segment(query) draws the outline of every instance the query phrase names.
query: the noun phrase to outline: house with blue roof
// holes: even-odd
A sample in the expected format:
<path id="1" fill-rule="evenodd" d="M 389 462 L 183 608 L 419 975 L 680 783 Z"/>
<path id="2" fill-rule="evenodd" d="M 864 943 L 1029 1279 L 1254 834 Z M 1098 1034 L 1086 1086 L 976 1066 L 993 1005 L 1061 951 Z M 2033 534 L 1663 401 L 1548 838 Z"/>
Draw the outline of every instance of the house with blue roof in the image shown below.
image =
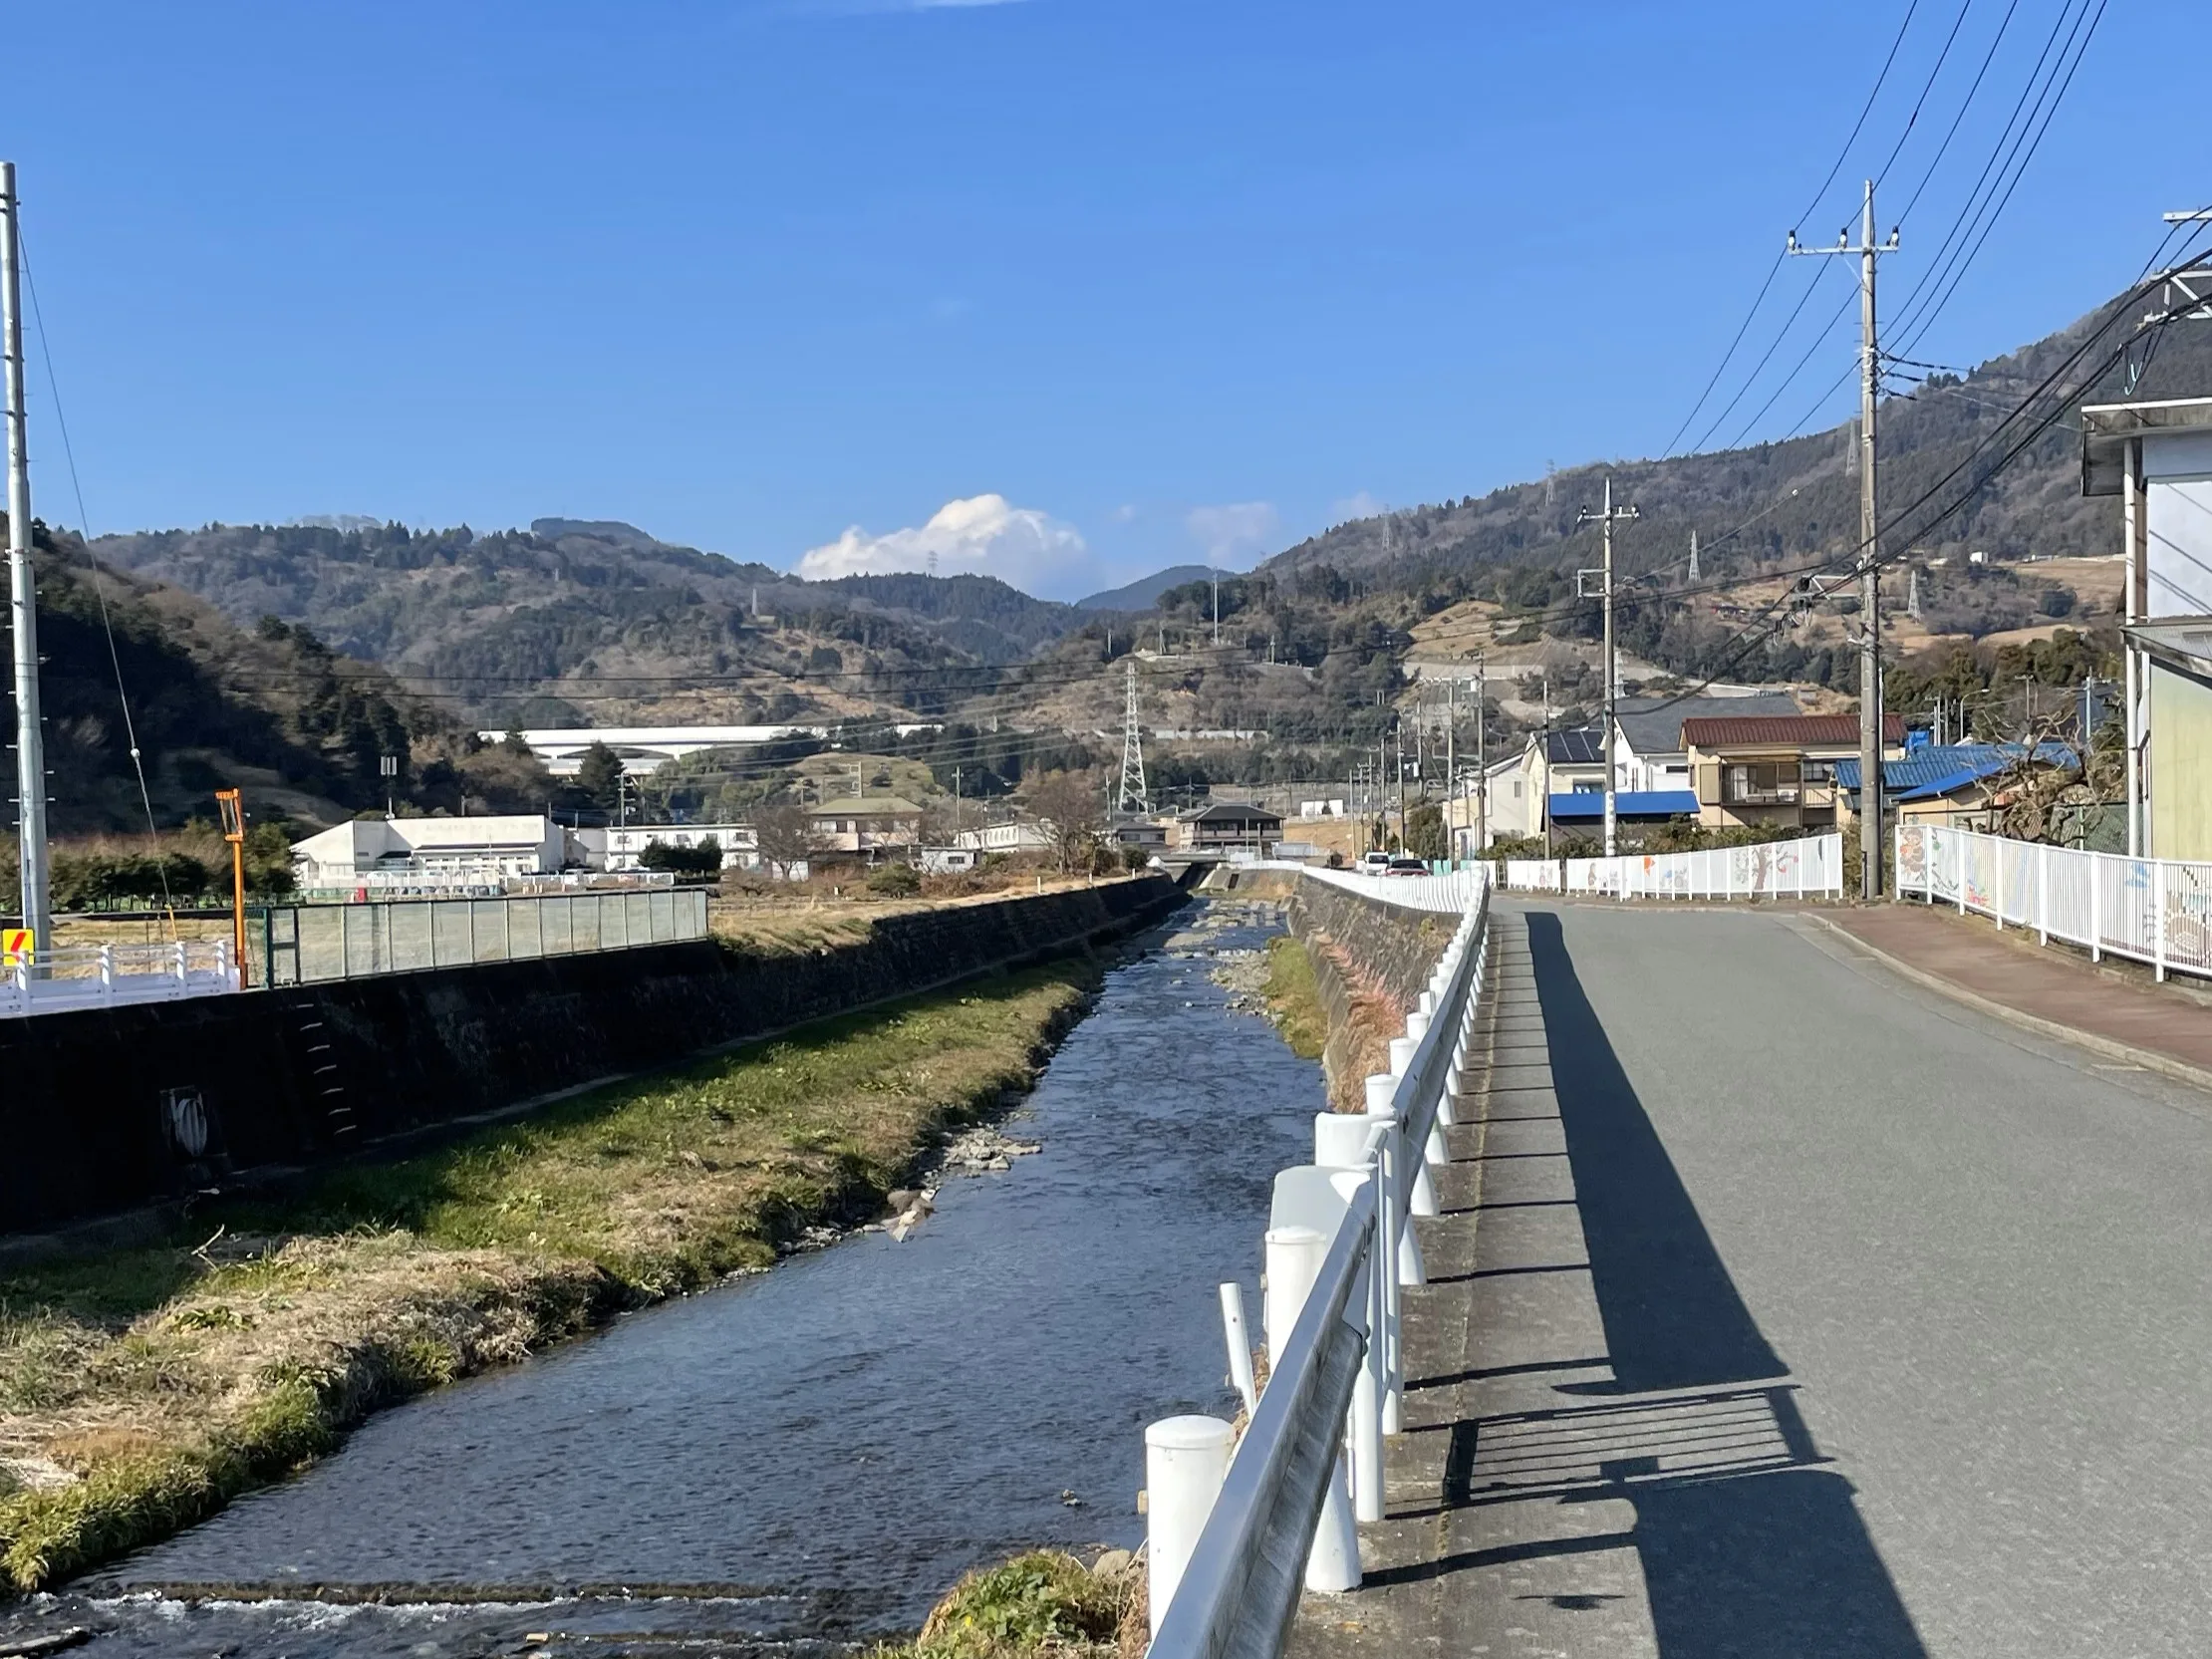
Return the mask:
<path id="1" fill-rule="evenodd" d="M 1969 829 L 1995 829 L 1992 816 L 2027 767 L 2077 770 L 2079 760 L 2068 744 L 2048 741 L 2038 744 L 2032 756 L 2026 744 L 2005 742 L 1983 742 L 1923 747 L 1882 763 L 1881 775 L 1884 809 L 1893 823 L 1918 823 Z M 1856 820 L 1862 779 L 1856 755 L 1835 762 L 1834 779 L 1840 822 Z"/>

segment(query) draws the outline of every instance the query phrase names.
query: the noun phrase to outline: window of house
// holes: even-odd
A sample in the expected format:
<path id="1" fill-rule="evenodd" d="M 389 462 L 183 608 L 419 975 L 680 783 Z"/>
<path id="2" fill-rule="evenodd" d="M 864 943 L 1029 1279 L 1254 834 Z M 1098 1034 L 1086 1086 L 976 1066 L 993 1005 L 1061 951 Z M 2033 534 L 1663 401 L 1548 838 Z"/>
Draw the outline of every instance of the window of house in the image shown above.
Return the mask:
<path id="1" fill-rule="evenodd" d="M 1797 801 L 1798 790 L 1797 763 L 1794 761 L 1729 762 L 1723 770 L 1723 802 L 1733 804 L 1788 804 Z"/>
<path id="2" fill-rule="evenodd" d="M 1833 782 L 1836 763 L 1833 759 L 1804 758 L 1799 761 L 1798 774 L 1801 781 L 1807 783 L 1828 784 Z"/>

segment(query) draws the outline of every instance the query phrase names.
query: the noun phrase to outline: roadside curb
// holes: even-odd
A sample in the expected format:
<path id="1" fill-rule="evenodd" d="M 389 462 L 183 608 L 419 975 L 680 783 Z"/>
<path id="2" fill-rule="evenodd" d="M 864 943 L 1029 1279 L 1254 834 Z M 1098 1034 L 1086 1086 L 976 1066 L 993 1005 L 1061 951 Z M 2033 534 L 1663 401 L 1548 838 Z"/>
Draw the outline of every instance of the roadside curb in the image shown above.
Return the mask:
<path id="1" fill-rule="evenodd" d="M 2212 1093 L 2212 1071 L 2162 1053 L 2038 1016 L 1957 985 L 1901 960 L 1823 916 L 1806 911 L 1805 918 L 1846 941 L 1904 978 L 1983 1013 L 2039 1035 L 2064 1041 L 2105 1056 L 2127 1062 Z"/>

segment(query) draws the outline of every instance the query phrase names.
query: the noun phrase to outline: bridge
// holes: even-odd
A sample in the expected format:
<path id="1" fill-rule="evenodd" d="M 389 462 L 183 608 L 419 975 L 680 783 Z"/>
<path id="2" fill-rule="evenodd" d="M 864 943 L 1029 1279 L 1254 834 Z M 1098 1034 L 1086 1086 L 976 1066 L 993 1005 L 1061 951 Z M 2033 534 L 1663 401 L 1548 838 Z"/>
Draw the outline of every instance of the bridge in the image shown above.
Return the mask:
<path id="1" fill-rule="evenodd" d="M 1383 1481 L 1358 1529 L 1357 1566 L 1332 1561 L 1326 1506 L 1294 1609 L 1292 1585 L 1269 1602 L 1266 1538 L 1300 1494 L 1225 1488 L 1154 1641 L 1156 1659 L 1226 1653 L 1656 1656 L 2197 1653 L 2212 1609 L 2207 1444 L 2212 1111 L 2196 1008 L 2164 1000 L 2164 1048 L 2132 1048 L 2111 1036 L 2163 992 L 2105 981 L 1915 909 L 1839 913 L 1856 931 L 1799 908 L 1626 906 L 1496 895 L 1442 1147 L 1430 1147 L 1437 1213 L 1405 1218 L 1423 1265 L 1399 1286 L 1403 1422 L 1380 1442 Z M 1996 994 L 1939 995 L 1907 957 L 1932 952 Z M 1353 1397 L 1347 1461 L 1358 1500 L 1362 1401 Z M 2089 1028 L 2071 1035 L 2051 1016 L 2071 988 Z M 1337 1318 L 1361 1327 L 1357 1296 Z"/>

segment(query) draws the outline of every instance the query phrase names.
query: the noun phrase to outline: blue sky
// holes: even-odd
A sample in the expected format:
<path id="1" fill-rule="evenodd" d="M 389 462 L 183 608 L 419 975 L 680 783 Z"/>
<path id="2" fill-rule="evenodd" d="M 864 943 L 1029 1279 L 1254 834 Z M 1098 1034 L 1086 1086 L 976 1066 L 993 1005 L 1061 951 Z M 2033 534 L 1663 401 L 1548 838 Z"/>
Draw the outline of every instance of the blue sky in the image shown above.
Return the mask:
<path id="1" fill-rule="evenodd" d="M 1175 561 L 1247 562 L 1369 505 L 1455 497 L 1582 461 L 1665 449 L 1873 88 L 1907 0 L 1857 6 L 1074 1 L 576 4 L 74 4 L 15 11 L 3 149 L 21 163 L 28 246 L 95 530 L 351 513 L 489 528 L 548 514 L 631 519 L 662 536 L 784 567 L 865 568 L 940 556 L 1063 598 Z M 2173 115 L 2141 58 L 2202 24 L 2182 0 L 2114 4 L 1996 230 L 1912 357 L 1972 364 L 2066 323 L 2132 279 L 2159 240 L 2159 211 L 2212 200 L 2202 146 L 2156 138 Z M 1979 93 L 1884 276 L 1901 303 L 1957 211 L 2069 0 L 2020 0 Z M 1957 0 L 1919 0 L 1865 131 L 1803 232 L 1829 239 L 1898 137 L 1959 11 Z M 1731 439 L 1808 347 L 1814 360 L 1751 435 L 1788 431 L 1848 363 L 1850 324 L 1813 346 L 1846 281 L 1834 269 L 1767 377 L 1713 434 Z M 2005 0 L 1974 0 L 1890 178 L 1915 183 L 2005 15 Z M 35 501 L 43 516 L 76 523 L 33 340 Z M 1761 350 L 1815 262 L 1784 269 L 1750 343 Z"/>

